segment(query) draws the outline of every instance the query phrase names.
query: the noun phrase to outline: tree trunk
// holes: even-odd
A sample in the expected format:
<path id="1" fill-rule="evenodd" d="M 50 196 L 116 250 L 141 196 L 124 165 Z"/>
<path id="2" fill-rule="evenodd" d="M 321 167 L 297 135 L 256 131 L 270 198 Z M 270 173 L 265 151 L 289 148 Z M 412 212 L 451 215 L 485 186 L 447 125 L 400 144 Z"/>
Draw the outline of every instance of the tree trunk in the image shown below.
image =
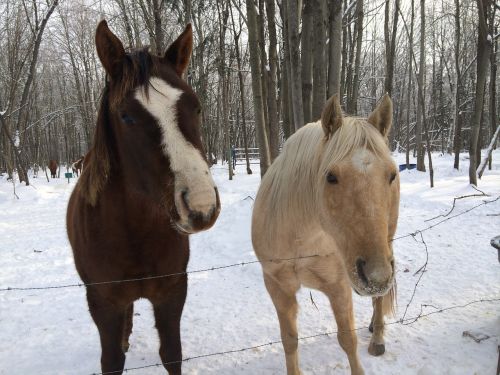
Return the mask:
<path id="1" fill-rule="evenodd" d="M 291 0 L 283 3 L 283 5 L 286 5 L 287 13 L 287 18 L 289 46 L 289 57 L 291 74 L 290 75 L 290 85 L 292 102 L 291 103 L 293 114 L 294 129 L 297 130 L 304 125 L 304 115 L 302 101 L 302 87 L 301 80 L 296 78 L 301 76 L 301 68 L 299 48 L 299 30 L 298 25 L 299 11 L 297 3 L 297 0 Z M 249 33 L 251 36 L 252 33 L 249 28 Z M 250 0 L 247 0 L 247 7 Z"/>
<path id="2" fill-rule="evenodd" d="M 257 24 L 259 32 L 258 35 L 258 42 L 260 55 L 261 73 L 261 82 L 263 101 L 263 107 L 265 123 L 265 127 L 267 134 L 270 143 L 270 130 L 269 107 L 269 100 L 268 87 L 269 73 L 268 69 L 266 49 L 265 42 L 265 29 L 264 31 L 265 24 L 264 7 L 263 0 L 258 0 L 259 11 L 257 15 Z"/>
<path id="3" fill-rule="evenodd" d="M 260 69 L 258 41 L 256 37 L 258 32 L 256 8 L 253 0 L 246 0 L 247 14 L 247 20 L 249 44 L 251 72 L 252 76 L 252 86 L 254 105 L 254 115 L 260 155 L 261 176 L 263 176 L 267 170 L 270 164 L 270 155 L 263 113 L 263 106 L 261 82 L 260 76 L 261 74 Z"/>
<path id="4" fill-rule="evenodd" d="M 164 51 L 164 39 L 162 26 L 161 21 L 161 9 L 164 1 L 158 0 L 152 0 L 153 8 L 154 24 L 155 36 L 154 34 L 155 46 L 155 52 L 159 55 L 163 55 Z"/>
<path id="5" fill-rule="evenodd" d="M 486 83 L 486 78 L 488 67 L 491 41 L 488 41 L 488 28 L 487 24 L 488 18 L 488 13 L 490 4 L 489 0 L 476 0 L 478 12 L 478 26 L 477 59 L 477 71 L 476 92 L 474 104 L 474 110 L 471 125 L 471 130 L 469 154 L 470 158 L 469 171 L 469 180 L 470 184 L 477 185 L 477 175 L 476 171 L 478 167 L 479 161 L 477 157 L 478 144 L 484 100 L 484 94 Z"/>
<path id="6" fill-rule="evenodd" d="M 277 36 L 275 20 L 275 0 L 266 0 L 266 9 L 269 33 L 269 67 L 267 83 L 268 83 L 268 105 L 269 127 L 269 141 L 271 162 L 279 155 L 279 115 L 277 107 L 277 65 L 278 61 L 277 52 Z"/>
<path id="7" fill-rule="evenodd" d="M 340 94 L 340 81 L 342 45 L 342 1 L 329 1 L 329 53 L 328 76 L 328 98 L 335 94 Z"/>
<path id="8" fill-rule="evenodd" d="M 230 11 L 232 20 L 234 36 L 235 44 L 235 51 L 237 63 L 238 71 L 238 76 L 240 91 L 240 103 L 242 122 L 242 129 L 244 146 L 246 166 L 247 174 L 252 174 L 248 152 L 248 141 L 246 124 L 245 113 L 246 115 L 245 106 L 245 101 L 244 84 L 242 68 L 240 52 L 239 48 L 239 39 L 241 32 L 241 26 L 239 34 L 236 31 L 235 24 L 232 9 L 230 6 Z"/>
<path id="9" fill-rule="evenodd" d="M 408 39 L 409 49 L 409 76 L 408 81 L 407 104 L 407 114 L 406 121 L 407 119 L 406 140 L 406 164 L 408 169 L 410 162 L 410 134 L 411 130 L 410 125 L 410 121 L 412 89 L 413 89 L 412 85 L 413 65 L 412 67 L 413 57 L 413 43 L 414 21 L 414 0 L 411 0 L 411 11 L 410 30 L 410 34 Z"/>
<path id="10" fill-rule="evenodd" d="M 462 124 L 460 110 L 460 106 L 462 85 L 461 78 L 460 55 L 461 32 L 460 15 L 460 0 L 455 0 L 455 47 L 454 51 L 455 73 L 455 77 L 454 116 L 454 136 L 453 140 L 454 158 L 454 168 L 458 170 L 459 168 L 461 145 L 462 141 L 461 136 L 461 130 Z"/>
<path id="11" fill-rule="evenodd" d="M 219 2 L 217 2 L 217 6 L 219 22 L 219 65 L 218 69 L 219 73 L 219 84 L 222 88 L 222 116 L 224 136 L 223 147 L 223 154 L 227 153 L 228 167 L 229 180 L 232 180 L 233 175 L 232 150 L 231 138 L 230 134 L 229 115 L 230 110 L 229 107 L 229 71 L 226 65 L 226 46 L 225 41 L 229 12 L 229 3 L 220 2 L 222 3 L 219 7 Z"/>
<path id="12" fill-rule="evenodd" d="M 497 117 L 496 104 L 497 64 L 496 59 L 496 55 L 498 52 L 498 48 L 497 37 L 491 47 L 490 58 L 490 71 L 489 94 L 489 102 L 490 124 L 491 133 L 493 134 L 495 131 L 495 127 L 500 123 Z M 494 23 L 496 11 L 496 7 L 494 6 L 491 13 L 490 20 L 490 30 L 489 35 L 498 35 L 498 29 L 494 27 Z M 488 160 L 488 169 L 491 170 L 492 168 L 492 162 L 491 151 Z M 496 143 L 494 143 L 493 148 L 495 148 Z"/>
<path id="13" fill-rule="evenodd" d="M 423 126 L 422 122 L 424 105 L 423 100 L 425 96 L 424 84 L 425 76 L 424 78 L 425 70 L 425 0 L 421 0 L 420 3 L 421 20 L 420 31 L 420 57 L 418 77 L 418 86 L 422 91 L 422 95 L 418 95 L 417 117 L 416 132 L 416 140 L 417 162 L 417 170 L 423 172 L 426 170 L 425 165 L 424 152 L 422 138 L 422 134 Z"/>
<path id="14" fill-rule="evenodd" d="M 323 108 L 326 101 L 326 87 L 327 79 L 326 75 L 327 71 L 325 68 L 327 66 L 325 52 L 326 54 L 325 35 L 325 18 L 323 10 L 324 8 L 323 0 L 314 0 L 313 7 L 314 25 L 313 60 L 313 89 L 312 112 L 312 121 L 316 121 L 320 119 Z"/>
<path id="15" fill-rule="evenodd" d="M 304 6 L 302 14 L 301 48 L 301 68 L 302 90 L 302 100 L 304 116 L 304 123 L 308 123 L 312 121 L 312 101 L 313 79 L 313 72 L 312 68 L 313 56 L 313 12 L 315 0 L 304 0 Z"/>
<path id="16" fill-rule="evenodd" d="M 356 49 L 354 66 L 354 70 L 352 80 L 352 91 L 348 102 L 347 110 L 350 114 L 357 115 L 357 102 L 359 93 L 360 77 L 361 49 L 362 45 L 363 29 L 363 19 L 364 15 L 363 4 L 364 0 L 358 0 L 356 3 L 356 8 L 355 13 L 356 17 L 355 32 Z"/>
<path id="17" fill-rule="evenodd" d="M 395 0 L 395 6 L 393 19 L 392 32 L 389 37 L 389 0 L 386 0 L 386 7 L 385 16 L 384 31 L 386 47 L 386 74 L 384 84 L 386 94 L 387 93 L 392 97 L 394 67 L 395 52 L 397 31 L 398 18 L 399 14 L 400 0 Z"/>

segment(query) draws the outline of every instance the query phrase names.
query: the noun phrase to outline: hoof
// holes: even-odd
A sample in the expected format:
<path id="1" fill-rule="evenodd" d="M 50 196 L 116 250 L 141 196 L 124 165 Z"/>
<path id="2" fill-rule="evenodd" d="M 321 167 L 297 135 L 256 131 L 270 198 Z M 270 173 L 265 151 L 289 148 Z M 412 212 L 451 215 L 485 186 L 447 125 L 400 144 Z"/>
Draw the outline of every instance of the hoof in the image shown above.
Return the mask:
<path id="1" fill-rule="evenodd" d="M 385 344 L 380 344 L 370 343 L 368 350 L 369 353 L 373 356 L 379 356 L 385 353 Z"/>
<path id="2" fill-rule="evenodd" d="M 370 323 L 369 328 L 369 332 L 373 333 L 373 329 L 374 331 L 373 327 L 373 323 Z"/>

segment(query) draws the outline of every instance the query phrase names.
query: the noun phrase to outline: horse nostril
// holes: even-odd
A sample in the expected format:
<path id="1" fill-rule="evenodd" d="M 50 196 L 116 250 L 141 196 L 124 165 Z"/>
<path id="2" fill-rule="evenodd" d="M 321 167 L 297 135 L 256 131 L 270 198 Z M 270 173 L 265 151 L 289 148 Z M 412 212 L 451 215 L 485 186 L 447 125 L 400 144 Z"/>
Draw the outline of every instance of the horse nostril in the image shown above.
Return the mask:
<path id="1" fill-rule="evenodd" d="M 185 208 L 189 211 L 191 211 L 189 207 L 188 198 L 188 192 L 187 190 L 183 190 L 181 193 L 181 197 L 182 201 L 184 204 Z"/>
<path id="2" fill-rule="evenodd" d="M 394 260 L 393 258 L 390 262 L 393 273 L 394 273 L 395 265 Z"/>
<path id="3" fill-rule="evenodd" d="M 359 278 L 366 284 L 368 284 L 368 280 L 364 272 L 364 267 L 366 264 L 366 263 L 363 259 L 359 258 L 358 259 L 356 262 L 356 268 Z"/>

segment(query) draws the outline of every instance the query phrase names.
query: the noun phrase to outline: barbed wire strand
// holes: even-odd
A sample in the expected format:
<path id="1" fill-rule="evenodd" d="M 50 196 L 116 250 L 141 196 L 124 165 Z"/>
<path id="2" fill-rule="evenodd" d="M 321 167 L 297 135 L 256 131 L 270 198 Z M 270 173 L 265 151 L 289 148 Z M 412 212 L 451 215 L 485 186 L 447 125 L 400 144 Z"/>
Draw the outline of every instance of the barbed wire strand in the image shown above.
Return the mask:
<path id="1" fill-rule="evenodd" d="M 402 319 L 404 320 L 406 316 L 408 310 L 413 301 L 414 297 L 415 297 L 418 286 L 426 270 L 428 263 L 429 259 L 429 255 L 427 243 L 425 241 L 422 232 L 419 232 L 421 239 L 421 244 L 422 242 L 425 248 L 426 257 L 425 262 L 414 274 L 414 276 L 418 274 L 420 272 L 419 278 L 417 280 L 414 286 L 413 291 L 411 297 L 406 306 Z M 415 237 L 414 236 L 415 241 L 417 241 Z"/>
<path id="2" fill-rule="evenodd" d="M 495 197 L 497 198 L 488 201 L 484 201 L 480 204 L 474 206 L 457 214 L 450 216 L 447 217 L 425 228 L 416 230 L 415 232 L 408 233 L 408 234 L 396 237 L 395 237 L 391 240 L 394 241 L 412 236 L 412 237 L 416 236 L 419 232 L 424 232 L 434 228 L 435 227 L 443 223 L 452 219 L 463 215 L 479 207 L 496 202 L 500 199 L 500 196 Z"/>
<path id="3" fill-rule="evenodd" d="M 258 260 L 241 262 L 220 266 L 216 266 L 197 270 L 185 271 L 168 274 L 149 276 L 138 278 L 106 281 L 87 283 L 77 283 L 58 285 L 27 287 L 8 287 L 0 288 L 0 292 L 19 291 L 27 291 L 46 290 L 72 288 L 104 285 L 109 284 L 114 284 L 130 282 L 151 280 L 199 273 L 219 270 L 265 262 L 277 262 L 298 260 L 332 255 L 334 253 L 327 253 L 323 254 L 317 254 L 302 256 L 287 258 L 277 258 L 265 260 Z M 495 202 L 499 200 L 500 196 L 499 196 L 492 200 L 485 201 L 464 211 L 452 216 L 449 216 L 425 228 L 400 236 L 394 238 L 390 241 L 396 241 L 404 238 L 411 237 L 415 238 L 415 236 L 431 229 L 447 221 L 470 212 L 479 207 Z"/>
<path id="4" fill-rule="evenodd" d="M 91 375 L 109 375 L 124 372 L 126 373 L 139 370 L 187 362 L 194 360 L 243 352 L 281 344 L 282 340 L 276 340 L 265 343 L 236 349 L 234 349 L 192 356 L 180 360 L 161 363 L 163 362 L 141 366 L 125 368 L 122 370 L 103 372 L 92 373 Z M 500 297 L 495 297 L 493 298 L 483 298 L 471 301 L 461 305 L 455 305 L 442 308 L 426 313 L 422 313 L 423 307 L 431 307 L 435 308 L 435 306 L 424 304 L 421 305 L 421 309 L 419 314 L 415 316 L 407 318 L 402 318 L 391 322 L 385 323 L 385 326 L 400 324 L 405 325 L 415 324 L 419 319 L 440 313 L 456 309 L 465 308 L 474 304 L 489 302 L 496 302 L 500 301 Z M 329 331 L 307 336 L 298 337 L 298 342 L 315 338 L 331 336 L 331 335 L 346 332 L 354 332 L 369 328 L 369 326 L 364 326 L 349 330 L 343 330 Z"/>

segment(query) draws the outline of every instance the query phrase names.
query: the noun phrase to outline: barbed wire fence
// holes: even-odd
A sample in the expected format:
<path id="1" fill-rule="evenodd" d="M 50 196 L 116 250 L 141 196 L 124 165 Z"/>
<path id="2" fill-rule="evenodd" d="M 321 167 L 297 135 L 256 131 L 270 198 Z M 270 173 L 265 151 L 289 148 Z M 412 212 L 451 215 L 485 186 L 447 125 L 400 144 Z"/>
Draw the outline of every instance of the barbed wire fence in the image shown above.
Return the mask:
<path id="1" fill-rule="evenodd" d="M 90 375 L 106 375 L 124 372 L 130 372 L 144 369 L 164 366 L 174 364 L 183 363 L 199 359 L 238 353 L 269 347 L 282 343 L 281 339 L 251 346 L 223 351 L 215 352 L 187 357 L 181 360 L 166 362 L 160 362 L 143 366 L 131 367 L 116 371 L 91 373 Z M 459 305 L 455 305 L 437 309 L 427 313 L 423 313 L 422 311 L 424 307 L 436 307 L 422 303 L 420 313 L 413 317 L 407 318 L 403 318 L 390 322 L 386 322 L 385 326 L 400 324 L 403 325 L 410 325 L 415 323 L 422 318 L 452 310 L 465 308 L 475 304 L 490 302 L 496 302 L 500 301 L 500 297 L 495 298 L 484 298 L 475 300 Z M 303 341 L 316 338 L 327 337 L 340 333 L 357 331 L 369 329 L 369 326 L 363 326 L 350 330 L 341 330 L 329 331 L 311 335 L 298 337 L 297 341 Z"/>
<path id="2" fill-rule="evenodd" d="M 45 290 L 71 288 L 95 286 L 110 284 L 125 283 L 130 282 L 151 280 L 179 276 L 214 271 L 231 268 L 238 267 L 265 262 L 278 262 L 291 261 L 312 258 L 329 256 L 335 254 L 333 253 L 314 254 L 310 255 L 285 258 L 261 259 L 262 260 L 244 261 L 230 264 L 180 272 L 158 275 L 148 276 L 140 278 L 123 279 L 88 283 L 76 283 L 57 285 L 36 286 L 26 287 L 6 287 L 0 288 L 0 292 L 25 291 Z M 420 234 L 423 241 L 423 233 L 440 225 L 447 221 L 470 212 L 482 206 L 493 203 L 499 200 L 500 196 L 491 200 L 485 201 L 468 209 L 439 221 L 425 228 L 396 237 L 391 240 L 392 242 L 409 237 L 415 237 Z"/>
<path id="3" fill-rule="evenodd" d="M 393 238 L 391 242 L 410 237 L 424 245 L 425 255 L 425 262 L 412 276 L 420 274 L 414 285 L 411 297 L 406 305 L 404 313 L 400 319 L 385 323 L 386 326 L 399 324 L 404 326 L 413 324 L 422 318 L 452 310 L 466 308 L 474 304 L 500 302 L 500 296 L 485 297 L 473 300 L 460 305 L 449 306 L 441 308 L 428 304 L 420 304 L 420 313 L 411 317 L 406 317 L 409 308 L 413 302 L 416 293 L 427 267 L 429 259 L 429 248 L 422 234 L 450 220 L 468 213 L 478 208 L 498 201 L 500 196 L 483 202 L 453 215 L 450 214 L 456 209 L 456 200 L 472 197 L 489 196 L 483 193 L 464 196 L 454 198 L 452 208 L 445 214 L 425 220 L 427 222 L 442 217 L 444 218 L 424 228 Z M 106 281 L 90 283 L 77 283 L 54 285 L 19 287 L 6 287 L 0 288 L 0 292 L 29 291 L 37 291 L 74 288 L 89 287 L 110 284 L 124 283 L 158 279 L 220 270 L 238 267 L 242 267 L 263 262 L 281 262 L 328 256 L 334 253 L 317 254 L 287 258 L 280 258 L 246 261 L 224 265 L 168 274 L 150 276 L 139 278 Z M 125 368 L 119 371 L 91 373 L 91 375 L 101 375 L 114 374 L 122 372 L 126 373 L 151 368 L 217 356 L 229 355 L 281 344 L 281 339 L 256 345 L 235 349 L 191 356 L 181 360 L 165 363 L 161 362 L 142 366 Z M 312 335 L 299 337 L 299 342 L 315 338 L 326 337 L 346 331 L 328 331 Z M 368 325 L 351 330 L 356 331 L 370 328 Z M 426 313 L 423 312 L 427 306 L 436 309 Z M 420 242 L 417 238 L 419 235 Z"/>

